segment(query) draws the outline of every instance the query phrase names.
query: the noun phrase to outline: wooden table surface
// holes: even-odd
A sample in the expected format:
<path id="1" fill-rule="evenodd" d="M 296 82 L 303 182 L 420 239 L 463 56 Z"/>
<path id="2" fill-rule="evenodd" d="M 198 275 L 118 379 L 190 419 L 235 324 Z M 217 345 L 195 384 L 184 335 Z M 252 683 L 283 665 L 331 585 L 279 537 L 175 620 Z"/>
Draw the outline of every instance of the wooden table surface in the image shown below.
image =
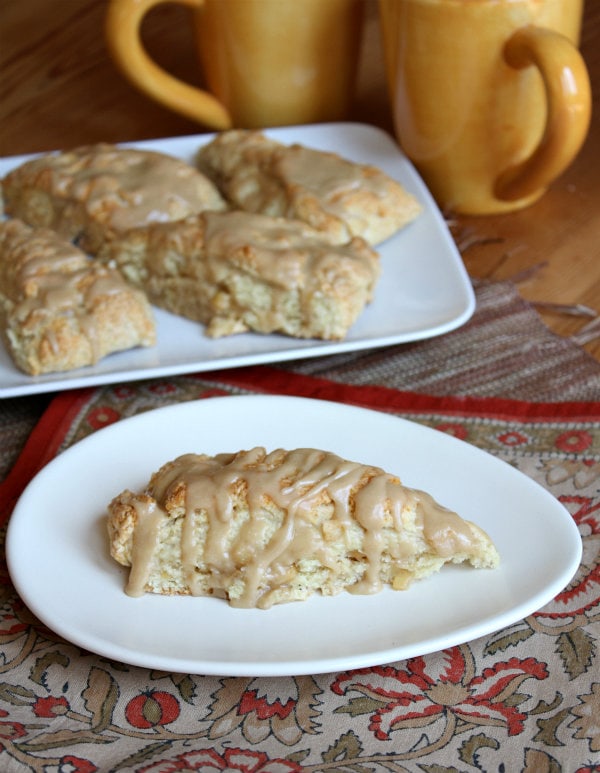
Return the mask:
<path id="1" fill-rule="evenodd" d="M 107 0 L 1 0 L 0 5 L 0 156 L 56 149 L 100 141 L 112 142 L 197 133 L 207 129 L 173 114 L 136 91 L 120 76 L 107 54 L 102 32 Z M 452 228 L 472 277 L 502 279 L 527 275 L 518 285 L 524 298 L 540 304 L 585 305 L 600 313 L 600 117 L 594 108 L 590 135 L 575 162 L 537 204 L 519 212 L 494 217 L 458 218 Z M 190 81 L 199 80 L 186 9 L 168 4 L 152 11 L 145 22 L 143 36 L 151 54 L 173 73 Z M 367 0 L 367 13 L 356 101 L 349 119 L 371 123 L 392 132 L 391 112 L 387 101 L 375 0 Z M 600 82 L 600 1 L 587 0 L 580 48 L 589 68 L 596 109 Z M 569 336 L 581 330 L 591 319 L 539 307 L 545 322 L 558 334 Z M 598 338 L 585 344 L 585 348 L 600 361 L 600 329 Z"/>

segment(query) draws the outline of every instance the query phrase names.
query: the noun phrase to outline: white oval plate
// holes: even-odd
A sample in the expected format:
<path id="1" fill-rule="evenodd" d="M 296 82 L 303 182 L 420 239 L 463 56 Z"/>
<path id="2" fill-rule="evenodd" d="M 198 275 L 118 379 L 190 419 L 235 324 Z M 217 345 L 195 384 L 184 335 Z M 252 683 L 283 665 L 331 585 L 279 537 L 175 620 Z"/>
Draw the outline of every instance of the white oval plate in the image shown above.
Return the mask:
<path id="1" fill-rule="evenodd" d="M 569 513 L 550 493 L 511 466 L 470 445 L 438 431 L 383 413 L 319 400 L 279 396 L 233 396 L 199 400 L 147 412 L 119 422 L 84 439 L 49 463 L 26 488 L 11 518 L 7 536 L 7 558 L 11 577 L 24 602 L 49 628 L 82 648 L 130 664 L 177 672 L 232 676 L 275 676 L 330 672 L 391 662 L 453 646 L 496 631 L 537 610 L 554 597 L 571 579 L 581 560 L 581 538 Z M 127 571 L 109 558 L 105 507 L 122 489 L 144 487 L 152 471 L 180 453 L 235 451 L 257 445 L 273 448 L 315 447 L 330 450 L 352 460 L 377 465 L 398 475 L 406 485 L 429 491 L 438 501 L 487 530 L 501 554 L 501 566 L 494 571 L 452 566 L 402 592 L 385 591 L 371 596 L 340 595 L 332 598 L 314 597 L 305 602 L 281 605 L 269 610 L 239 610 L 216 598 L 146 596 L 134 599 L 123 593 Z"/>

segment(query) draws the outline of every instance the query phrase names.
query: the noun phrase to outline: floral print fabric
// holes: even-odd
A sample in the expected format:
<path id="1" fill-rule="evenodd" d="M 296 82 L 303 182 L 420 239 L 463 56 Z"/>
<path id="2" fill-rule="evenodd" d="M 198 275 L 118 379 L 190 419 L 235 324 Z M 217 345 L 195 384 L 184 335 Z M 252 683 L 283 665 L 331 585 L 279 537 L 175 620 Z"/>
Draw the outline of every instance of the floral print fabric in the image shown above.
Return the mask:
<path id="1" fill-rule="evenodd" d="M 3 565 L 0 628 L 0 769 L 7 772 L 90 773 L 97 771 L 129 771 L 155 773 L 239 771 L 243 773 L 425 771 L 432 773 L 491 771 L 566 771 L 577 773 L 600 771 L 599 547 L 600 543 L 600 404 L 564 404 L 559 411 L 517 402 L 434 398 L 357 386 L 346 389 L 322 380 L 259 368 L 94 390 L 77 396 L 55 427 L 59 451 L 111 422 L 160 405 L 223 394 L 276 391 L 350 401 L 388 411 L 452 434 L 499 457 L 540 483 L 564 504 L 579 527 L 584 547 L 582 564 L 572 582 L 552 602 L 529 617 L 486 637 L 422 657 L 342 673 L 280 678 L 224 678 L 159 672 L 109 661 L 61 640 L 31 615 L 14 590 Z M 5 508 L 3 536 L 10 510 L 8 497 L 1 500 Z M 29 458 L 20 466 L 23 471 L 36 461 Z"/>

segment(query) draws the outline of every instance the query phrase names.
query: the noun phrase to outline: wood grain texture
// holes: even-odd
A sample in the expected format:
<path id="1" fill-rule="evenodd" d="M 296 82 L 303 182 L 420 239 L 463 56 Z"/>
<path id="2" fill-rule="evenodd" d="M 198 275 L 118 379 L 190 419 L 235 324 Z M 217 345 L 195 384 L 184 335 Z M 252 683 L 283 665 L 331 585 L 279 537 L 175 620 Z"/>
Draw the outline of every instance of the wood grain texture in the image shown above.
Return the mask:
<path id="1" fill-rule="evenodd" d="M 206 129 L 157 105 L 123 79 L 108 56 L 103 31 L 106 0 L 4 0 L 0 5 L 0 155 L 7 156 L 101 141 L 113 142 L 198 133 Z M 584 147 L 571 167 L 536 204 L 520 212 L 491 217 L 459 217 L 451 223 L 470 275 L 477 278 L 506 279 L 533 269 L 528 279 L 519 283 L 520 294 L 529 301 L 558 304 L 585 304 L 600 313 L 600 120 L 597 111 L 600 82 L 600 1 L 587 0 L 581 46 L 591 76 L 594 101 L 591 130 Z M 151 12 L 144 23 L 143 39 L 151 54 L 171 72 L 194 82 L 201 83 L 188 22 L 188 10 L 168 3 Z M 372 123 L 392 132 L 391 112 L 388 105 L 375 0 L 368 0 L 356 101 L 349 119 Z M 590 321 L 586 318 L 540 309 L 545 322 L 559 335 L 571 336 Z M 600 337 L 584 346 L 600 361 Z"/>

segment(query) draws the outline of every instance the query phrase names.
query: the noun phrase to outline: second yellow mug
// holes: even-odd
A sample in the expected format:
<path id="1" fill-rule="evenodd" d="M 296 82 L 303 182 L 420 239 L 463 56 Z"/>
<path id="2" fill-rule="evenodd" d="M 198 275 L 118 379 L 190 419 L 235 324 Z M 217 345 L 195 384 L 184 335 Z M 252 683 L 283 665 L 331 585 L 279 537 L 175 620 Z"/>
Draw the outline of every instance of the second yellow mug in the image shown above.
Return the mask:
<path id="1" fill-rule="evenodd" d="M 591 108 L 590 84 L 587 70 L 578 49 L 583 0 L 378 0 L 395 131 L 401 146 L 418 168 L 439 204 L 446 209 L 469 214 L 499 213 L 521 208 L 537 200 L 555 178 L 567 168 L 581 147 L 589 127 Z"/>
<path id="2" fill-rule="evenodd" d="M 140 28 L 146 13 L 166 0 L 111 0 L 107 10 L 106 31 L 109 50 L 120 69 L 137 87 L 166 106 L 213 129 L 250 128 L 307 123 L 343 119 L 350 108 L 358 61 L 362 20 L 362 0 L 174 0 L 192 8 L 201 69 L 208 89 L 197 88 L 176 78 L 157 65 L 146 53 L 140 38 Z"/>

